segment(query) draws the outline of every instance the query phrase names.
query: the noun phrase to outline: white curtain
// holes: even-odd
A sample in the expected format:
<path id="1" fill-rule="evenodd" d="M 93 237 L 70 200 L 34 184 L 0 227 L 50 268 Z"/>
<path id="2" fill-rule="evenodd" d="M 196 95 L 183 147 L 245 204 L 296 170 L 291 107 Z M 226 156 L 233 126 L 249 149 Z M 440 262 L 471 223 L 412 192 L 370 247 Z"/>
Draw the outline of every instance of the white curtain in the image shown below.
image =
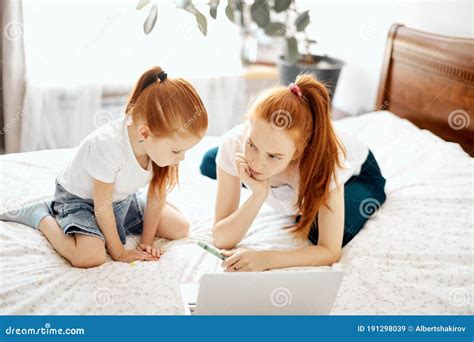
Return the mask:
<path id="1" fill-rule="evenodd" d="M 104 96 L 110 89 L 105 90 L 99 85 L 78 85 L 74 87 L 50 87 L 35 85 L 28 81 L 23 110 L 23 123 L 21 135 L 21 151 L 32 151 L 44 149 L 69 148 L 79 145 L 83 138 L 93 130 L 109 121 L 122 116 L 128 95 L 132 85 L 118 90 L 116 97 Z M 258 80 L 248 79 L 240 75 L 222 77 L 196 78 L 187 79 L 193 84 L 203 101 L 209 115 L 208 135 L 220 135 L 237 124 L 241 123 L 251 101 L 262 89 L 275 84 L 278 80 L 264 79 Z"/>
<path id="2" fill-rule="evenodd" d="M 37 85 L 27 82 L 27 86 L 23 110 L 23 125 L 21 133 L 21 152 L 38 150 L 75 147 L 82 141 L 85 136 L 96 128 L 115 118 L 110 112 L 102 109 L 102 87 L 98 85 L 80 85 L 72 87 L 50 87 Z"/>
<path id="3" fill-rule="evenodd" d="M 22 117 L 22 106 L 25 87 L 24 81 L 26 72 L 25 61 L 23 15 L 22 0 L 3 0 L 0 2 L 1 18 L 1 64 L 2 82 L 1 86 L 2 90 L 3 120 L 3 128 L 1 132 L 4 136 L 5 150 L 6 153 L 17 152 L 20 150 L 20 137 Z"/>

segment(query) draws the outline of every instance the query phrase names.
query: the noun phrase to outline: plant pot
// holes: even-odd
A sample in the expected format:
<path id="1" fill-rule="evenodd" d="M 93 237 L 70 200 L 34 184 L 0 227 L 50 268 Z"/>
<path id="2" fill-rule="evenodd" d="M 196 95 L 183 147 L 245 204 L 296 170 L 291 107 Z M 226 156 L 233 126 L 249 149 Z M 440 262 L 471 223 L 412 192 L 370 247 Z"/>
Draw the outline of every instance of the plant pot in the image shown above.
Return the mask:
<path id="1" fill-rule="evenodd" d="M 314 64 L 309 64 L 304 62 L 300 62 L 294 65 L 292 65 L 281 56 L 278 61 L 280 79 L 283 84 L 288 85 L 296 80 L 297 75 L 304 73 L 308 73 L 313 75 L 328 88 L 331 101 L 335 92 L 340 73 L 340 72 L 344 64 L 344 61 L 326 56 L 312 55 Z"/>

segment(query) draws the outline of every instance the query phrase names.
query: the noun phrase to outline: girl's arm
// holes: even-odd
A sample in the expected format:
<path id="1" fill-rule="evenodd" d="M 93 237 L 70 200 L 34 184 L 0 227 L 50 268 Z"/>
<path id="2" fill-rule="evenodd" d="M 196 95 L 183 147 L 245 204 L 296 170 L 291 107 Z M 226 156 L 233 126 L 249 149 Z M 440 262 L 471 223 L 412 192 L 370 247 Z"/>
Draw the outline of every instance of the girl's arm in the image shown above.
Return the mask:
<path id="1" fill-rule="evenodd" d="M 140 239 L 140 243 L 148 246 L 152 245 L 156 235 L 157 230 L 165 204 L 166 204 L 166 200 L 161 201 L 157 199 L 154 195 L 148 192 L 147 197 L 147 202 L 145 208 L 144 214 L 143 231 Z"/>
<path id="2" fill-rule="evenodd" d="M 219 167 L 217 167 L 217 172 L 218 188 L 216 200 L 215 219 L 213 230 L 213 236 L 214 244 L 219 248 L 228 249 L 232 248 L 241 241 L 260 210 L 268 194 L 268 185 L 263 184 L 263 186 L 255 183 L 263 183 L 252 178 L 246 173 L 239 178 L 229 174 Z M 241 185 L 241 178 L 245 177 L 246 182 L 251 188 L 252 194 L 243 205 L 239 208 Z M 239 167 L 239 174 L 242 167 Z"/>
<path id="3" fill-rule="evenodd" d="M 319 232 L 318 245 L 312 246 L 306 246 L 291 250 L 283 251 L 277 251 L 267 250 L 263 251 L 243 250 L 224 252 L 224 255 L 229 256 L 223 263 L 223 267 L 228 271 L 261 271 L 271 269 L 299 266 L 319 266 L 330 265 L 339 261 L 342 253 L 341 248 L 344 230 L 344 185 L 340 185 L 335 189 L 330 192 L 330 197 L 327 204 L 333 210 L 331 211 L 325 206 L 320 209 L 318 215 L 318 222 Z"/>
<path id="4" fill-rule="evenodd" d="M 137 260 L 158 260 L 150 254 L 142 251 L 132 250 L 126 250 L 122 244 L 117 231 L 115 217 L 113 210 L 112 201 L 114 190 L 114 183 L 105 183 L 94 178 L 93 188 L 94 212 L 96 221 L 105 238 L 106 246 L 108 252 L 114 261 L 120 261 L 129 262 Z"/>
<path id="5" fill-rule="evenodd" d="M 330 265 L 339 261 L 342 253 L 341 249 L 344 231 L 344 185 L 340 185 L 331 191 L 327 204 L 331 210 L 324 206 L 318 211 L 318 225 L 319 231 L 318 244 L 314 246 L 307 246 L 296 249 L 292 251 L 275 251 L 270 255 L 269 262 L 269 268 L 278 268 L 296 266 L 315 266 Z"/>

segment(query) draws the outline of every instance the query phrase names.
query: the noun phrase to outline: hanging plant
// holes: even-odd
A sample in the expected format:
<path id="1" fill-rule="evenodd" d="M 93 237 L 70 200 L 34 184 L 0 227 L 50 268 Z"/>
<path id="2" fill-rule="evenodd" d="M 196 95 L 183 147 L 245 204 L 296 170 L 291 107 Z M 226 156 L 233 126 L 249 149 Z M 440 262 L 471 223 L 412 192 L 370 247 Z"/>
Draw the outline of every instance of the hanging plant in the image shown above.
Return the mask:
<path id="1" fill-rule="evenodd" d="M 310 51 L 312 45 L 316 44 L 315 40 L 309 38 L 306 33 L 306 29 L 310 21 L 310 15 L 308 10 L 301 12 L 297 10 L 294 0 L 256 0 L 252 1 L 234 0 L 228 0 L 225 9 L 225 15 L 231 22 L 242 27 L 245 25 L 245 16 L 243 12 L 245 8 L 244 4 L 250 5 L 250 18 L 266 35 L 275 39 L 281 38 L 285 40 L 286 46 L 284 53 L 284 58 L 291 64 L 295 64 L 301 60 L 309 64 L 314 63 Z M 175 0 L 175 4 L 177 8 L 182 9 L 195 16 L 196 22 L 199 30 L 205 37 L 207 34 L 207 17 L 197 9 L 191 0 Z M 155 26 L 158 18 L 158 9 L 156 4 L 151 6 L 143 27 L 145 34 L 150 34 Z M 220 0 L 210 0 L 207 4 L 209 7 L 209 14 L 211 18 L 216 19 Z M 148 6 L 152 0 L 139 0 L 135 9 L 140 10 Z M 299 50 L 299 42 L 305 48 L 302 54 Z M 285 21 L 278 20 L 285 16 Z"/>

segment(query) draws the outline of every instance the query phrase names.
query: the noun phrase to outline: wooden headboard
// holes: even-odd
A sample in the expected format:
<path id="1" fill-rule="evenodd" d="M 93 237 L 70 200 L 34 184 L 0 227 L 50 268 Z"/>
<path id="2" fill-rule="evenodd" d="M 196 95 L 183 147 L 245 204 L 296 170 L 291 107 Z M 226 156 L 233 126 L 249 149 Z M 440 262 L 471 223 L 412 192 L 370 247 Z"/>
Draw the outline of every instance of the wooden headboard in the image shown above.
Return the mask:
<path id="1" fill-rule="evenodd" d="M 409 120 L 419 127 L 430 131 L 447 141 L 458 143 L 469 155 L 474 156 L 474 39 L 460 38 L 433 34 L 411 29 L 399 24 L 394 24 L 389 33 L 376 103 L 376 110 L 388 110 L 401 117 Z"/>

